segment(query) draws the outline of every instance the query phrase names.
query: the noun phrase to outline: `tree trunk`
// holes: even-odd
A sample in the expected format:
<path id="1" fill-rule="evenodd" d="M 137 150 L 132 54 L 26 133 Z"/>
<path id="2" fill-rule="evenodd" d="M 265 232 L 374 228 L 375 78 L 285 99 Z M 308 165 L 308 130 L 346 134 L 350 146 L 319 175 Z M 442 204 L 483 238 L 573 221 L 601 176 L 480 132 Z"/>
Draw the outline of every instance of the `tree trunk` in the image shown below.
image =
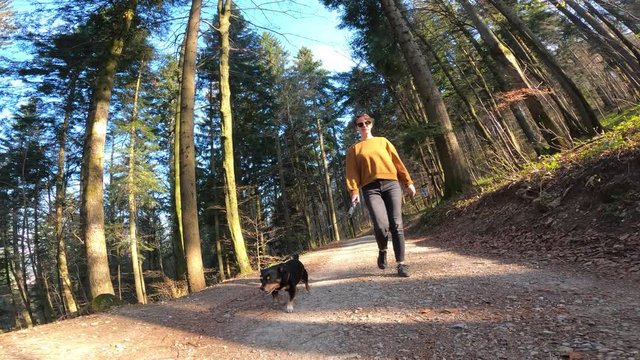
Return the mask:
<path id="1" fill-rule="evenodd" d="M 63 214 L 65 198 L 65 163 L 66 141 L 75 95 L 78 73 L 73 73 L 70 78 L 69 83 L 68 95 L 66 100 L 63 124 L 58 133 L 58 155 L 57 164 L 58 168 L 55 185 L 56 189 L 55 202 L 55 233 L 57 245 L 57 265 L 61 296 L 63 303 L 63 308 L 65 313 L 75 313 L 78 309 L 73 293 L 68 269 L 63 224 Z"/>
<path id="2" fill-rule="evenodd" d="M 635 34 L 640 34 L 640 18 L 632 15 L 625 10 L 619 7 L 618 5 L 611 3 L 607 0 L 595 0 L 593 1 L 603 8 L 619 21 L 625 25 L 628 28 Z"/>
<path id="3" fill-rule="evenodd" d="M 220 220 L 219 211 L 214 212 L 214 228 L 213 230 L 216 235 L 216 241 L 215 241 L 217 260 L 218 262 L 219 280 L 223 282 L 226 278 L 224 270 L 224 266 L 223 249 L 222 240 L 220 234 Z"/>
<path id="4" fill-rule="evenodd" d="M 534 120 L 540 128 L 545 139 L 556 151 L 570 146 L 570 142 L 567 138 L 563 131 L 547 113 L 539 99 L 537 94 L 537 90 L 532 88 L 529 84 L 524 73 L 520 68 L 510 50 L 503 44 L 498 39 L 492 31 L 480 17 L 474 7 L 466 0 L 460 0 L 461 4 L 470 17 L 484 42 L 492 59 L 499 65 L 498 74 L 501 78 L 502 83 L 506 85 L 506 90 L 516 98 L 524 97 L 524 101 Z M 504 100 L 509 103 L 516 100 L 508 98 Z"/>
<path id="5" fill-rule="evenodd" d="M 180 172 L 180 134 L 181 102 L 181 91 L 177 99 L 176 109 L 173 138 L 173 160 L 172 164 L 173 170 L 173 192 L 174 218 L 173 244 L 174 260 L 176 275 L 176 280 L 182 281 L 187 279 L 187 273 L 185 253 L 182 217 L 181 183 Z M 179 68 L 182 69 L 184 65 L 184 57 L 186 41 L 186 35 L 181 46 L 179 58 Z M 182 75 L 179 80 L 182 85 Z"/>
<path id="6" fill-rule="evenodd" d="M 453 77 L 448 67 L 440 58 L 438 54 L 422 35 L 418 35 L 418 36 L 422 43 L 432 55 L 434 59 L 445 75 L 457 95 L 465 106 L 465 109 L 476 131 L 482 138 L 487 145 L 493 150 L 496 155 L 499 155 L 501 152 L 492 138 L 488 130 L 480 120 L 474 108 L 470 103 L 468 98 L 464 94 Z"/>
<path id="7" fill-rule="evenodd" d="M 209 179 L 208 184 L 212 187 L 210 196 L 211 196 L 208 208 L 208 216 L 207 221 L 210 227 L 211 237 L 211 244 L 214 244 L 214 253 L 217 257 L 218 267 L 218 280 L 221 282 L 225 280 L 224 268 L 222 252 L 222 248 L 220 230 L 220 222 L 219 195 L 220 191 L 218 184 L 215 165 L 216 161 L 215 152 L 215 133 L 214 129 L 215 125 L 214 106 L 214 83 L 212 80 L 209 85 L 209 118 L 210 122 L 209 143 Z"/>
<path id="8" fill-rule="evenodd" d="M 409 26 L 404 19 L 394 0 L 381 0 L 382 8 L 392 28 L 395 38 L 399 43 L 407 64 L 415 82 L 422 101 L 430 121 L 439 122 L 440 128 L 440 133 L 434 137 L 445 175 L 445 196 L 447 197 L 462 191 L 471 185 L 467 164 L 455 134 L 444 103 L 438 88 L 429 72 L 430 66 L 420 51 L 418 46 Z"/>
<path id="9" fill-rule="evenodd" d="M 340 237 L 337 220 L 333 192 L 331 186 L 331 182 L 329 172 L 326 154 L 324 148 L 323 130 L 322 125 L 320 119 L 317 119 L 317 128 L 319 139 L 320 148 L 320 152 L 324 174 L 324 183 L 326 188 L 329 205 L 329 213 L 328 215 L 331 221 L 332 233 L 334 241 L 340 241 Z"/>
<path id="10" fill-rule="evenodd" d="M 33 259 L 34 269 L 34 273 L 36 277 L 36 282 L 40 307 L 42 312 L 44 323 L 50 323 L 54 318 L 54 312 L 52 304 L 51 304 L 46 272 L 44 271 L 41 256 L 47 249 L 41 249 L 39 230 L 39 205 L 40 191 L 39 184 L 36 183 L 34 199 L 34 234 L 33 238 L 34 246 Z"/>
<path id="11" fill-rule="evenodd" d="M 595 113 L 586 99 L 575 83 L 565 72 L 553 56 L 536 36 L 516 14 L 512 8 L 506 5 L 500 0 L 488 0 L 492 5 L 498 9 L 511 25 L 514 31 L 520 35 L 534 52 L 547 67 L 551 73 L 553 78 L 557 81 L 571 100 L 579 116 L 584 121 L 589 124 L 588 128 L 591 134 L 604 131 Z"/>
<path id="12" fill-rule="evenodd" d="M 551 98 L 555 105 L 562 115 L 565 121 L 566 126 L 569 128 L 571 136 L 576 137 L 583 136 L 591 133 L 585 130 L 585 125 L 589 128 L 588 124 L 583 124 L 576 118 L 575 113 L 569 109 L 563 95 L 559 96 L 557 91 L 554 88 L 555 84 L 551 81 L 549 77 L 541 67 L 529 48 L 509 29 L 505 29 L 503 33 L 513 45 L 513 49 L 516 53 L 516 56 L 526 62 L 529 72 L 538 82 L 548 84 L 548 94 L 542 95 L 543 98 L 547 99 L 547 95 Z"/>
<path id="13" fill-rule="evenodd" d="M 588 15 L 595 14 L 597 18 L 601 20 L 604 25 L 605 23 L 606 28 L 603 26 L 599 28 L 599 31 L 606 31 L 607 27 L 612 33 L 607 32 L 607 36 L 613 40 L 622 42 L 632 54 L 633 54 L 637 61 L 640 61 L 640 54 L 638 46 L 635 44 L 626 36 L 610 21 L 596 9 L 588 1 L 583 2 L 590 12 L 585 14 Z M 597 25 L 597 21 L 593 19 L 588 22 L 592 25 L 592 22 Z M 571 1 L 572 4 L 576 2 Z M 580 6 L 576 4 L 576 6 Z"/>
<path id="14" fill-rule="evenodd" d="M 545 152 L 545 148 L 549 145 L 529 120 L 530 118 L 526 105 L 522 99 L 515 101 L 510 101 L 506 103 L 510 111 L 511 111 L 518 126 L 522 131 L 530 145 L 531 145 L 538 156 Z M 505 92 L 509 91 L 507 84 L 503 81 L 503 77 L 499 72 L 494 62 L 492 62 L 484 48 L 476 41 L 472 33 L 465 27 L 461 25 L 460 30 L 466 37 L 469 42 L 481 57 L 482 61 L 498 85 L 499 89 Z M 470 61 L 472 68 L 478 77 L 482 82 L 482 86 L 486 93 L 488 98 L 496 112 L 500 110 L 492 91 L 486 81 L 485 77 L 474 61 L 470 53 L 460 46 L 461 50 Z M 454 16 L 453 11 L 450 16 Z"/>
<path id="15" fill-rule="evenodd" d="M 6 289 L 14 289 L 13 288 L 11 279 L 12 271 L 12 267 L 10 259 L 12 258 L 7 241 L 8 233 L 7 235 L 6 229 L 2 228 L 2 232 L 0 233 L 0 237 L 2 240 L 2 246 L 4 258 L 5 261 L 3 261 L 4 265 L 5 283 Z M 15 312 L 18 308 L 18 303 L 15 298 L 15 293 L 11 290 L 9 292 L 9 304 L 13 310 L 10 315 L 12 321 L 9 323 L 10 329 L 14 328 L 19 328 L 20 324 L 18 314 Z"/>
<path id="16" fill-rule="evenodd" d="M 124 47 L 127 34 L 134 18 L 137 1 L 131 0 L 127 4 L 126 9 L 122 15 L 123 22 L 111 41 L 108 51 L 98 73 L 93 90 L 92 107 L 88 116 L 86 128 L 85 151 L 83 155 L 83 168 L 81 212 L 83 220 L 83 231 L 86 251 L 90 296 L 94 298 L 101 294 L 114 294 L 109 268 L 104 228 L 103 185 L 104 155 L 108 116 L 111 94 L 120 56 Z"/>
<path id="17" fill-rule="evenodd" d="M 184 242 L 188 283 L 190 292 L 198 292 L 206 287 L 202 260 L 198 218 L 195 170 L 194 125 L 195 81 L 197 41 L 199 28 L 201 8 L 201 0 L 193 0 L 190 12 L 185 43 L 185 53 L 182 71 L 180 125 L 180 163 L 179 167 L 180 177 L 180 193 Z"/>
<path id="18" fill-rule="evenodd" d="M 280 138 L 276 132 L 274 135 L 274 139 L 276 147 L 276 154 L 277 158 L 280 192 L 281 196 L 284 215 L 285 223 L 287 225 L 291 224 L 291 218 L 290 213 L 289 202 L 286 184 L 284 165 L 284 159 L 282 155 L 282 151 L 281 147 Z"/>
<path id="19" fill-rule="evenodd" d="M 231 0 L 218 0 L 219 28 L 220 42 L 221 46 L 220 51 L 220 81 L 222 128 L 221 133 L 223 152 L 223 163 L 225 183 L 225 201 L 228 225 L 234 247 L 236 259 L 239 267 L 240 274 L 245 274 L 252 271 L 249 261 L 241 228 L 237 197 L 236 186 L 232 131 L 233 127 L 233 123 L 230 98 L 231 94 L 229 83 L 229 53 L 230 49 L 229 38 L 229 32 L 231 13 Z"/>
<path id="20" fill-rule="evenodd" d="M 129 158 L 127 182 L 128 188 L 129 224 L 129 234 L 131 258 L 137 302 L 140 304 L 147 304 L 144 280 L 140 267 L 139 254 L 137 241 L 136 210 L 137 207 L 135 197 L 136 189 L 135 180 L 135 168 L 136 164 L 135 159 L 136 124 L 137 118 L 137 107 L 139 91 L 142 73 L 144 66 L 144 61 L 142 61 L 137 79 L 133 102 L 133 109 L 129 133 Z"/>
<path id="21" fill-rule="evenodd" d="M 599 34 L 595 32 L 585 24 L 582 21 L 579 17 L 567 9 L 566 4 L 570 3 L 565 1 L 561 2 L 557 0 L 548 0 L 561 12 L 580 30 L 588 41 L 593 45 L 606 61 L 611 62 L 614 68 L 617 68 L 628 77 L 632 84 L 636 89 L 640 88 L 640 65 L 630 52 L 623 48 L 617 40 L 611 42 L 609 38 L 604 37 L 605 34 Z M 584 15 L 584 8 L 582 12 Z"/>
<path id="22" fill-rule="evenodd" d="M 18 246 L 19 239 L 18 228 L 18 210 L 14 207 L 12 210 L 12 252 L 11 256 L 8 260 L 10 264 L 12 274 L 18 291 L 19 299 L 18 306 L 22 320 L 21 327 L 25 327 L 29 328 L 33 326 L 33 318 L 30 306 L 28 285 L 25 279 L 23 261 L 22 262 L 23 255 Z"/>
<path id="23" fill-rule="evenodd" d="M 499 110 L 484 76 L 477 66 L 475 61 L 469 52 L 461 46 L 459 46 L 463 54 L 466 56 L 471 67 L 481 82 L 481 88 L 484 89 L 487 98 L 483 100 L 474 87 L 465 75 L 464 71 L 456 64 L 455 64 L 462 78 L 464 78 L 468 88 L 473 92 L 475 97 L 488 116 L 495 119 L 496 124 L 504 131 L 508 139 L 508 143 L 514 149 L 521 159 L 528 161 L 528 158 L 523 150 L 519 140 L 512 131 L 507 121 Z M 538 145 L 536 133 L 531 134 L 525 134 L 525 136 L 534 136 L 531 138 L 535 140 Z M 485 102 L 489 105 L 489 109 L 484 106 Z M 514 156 L 514 162 L 517 162 Z M 512 113 L 516 114 L 512 109 Z M 515 106 L 516 104 L 511 105 Z"/>

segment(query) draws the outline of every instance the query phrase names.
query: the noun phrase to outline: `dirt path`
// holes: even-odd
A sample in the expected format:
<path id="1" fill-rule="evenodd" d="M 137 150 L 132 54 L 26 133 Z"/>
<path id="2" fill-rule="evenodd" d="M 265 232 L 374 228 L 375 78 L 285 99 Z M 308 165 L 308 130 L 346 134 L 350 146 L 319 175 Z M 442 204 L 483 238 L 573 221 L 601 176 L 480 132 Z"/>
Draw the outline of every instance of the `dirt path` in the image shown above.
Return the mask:
<path id="1" fill-rule="evenodd" d="M 301 257 L 311 276 L 311 293 L 300 290 L 294 314 L 285 314 L 283 306 L 272 307 L 270 297 L 259 293 L 257 276 L 234 280 L 182 299 L 144 306 L 126 306 L 107 312 L 0 335 L 0 359 L 352 359 L 640 359 L 640 288 L 638 282 L 600 279 L 536 265 L 511 263 L 487 258 L 465 256 L 431 246 L 428 241 L 413 239 L 406 246 L 412 273 L 410 278 L 397 278 L 394 267 L 382 272 L 375 267 L 377 251 L 371 236 L 343 242 L 338 246 L 306 254 Z"/>

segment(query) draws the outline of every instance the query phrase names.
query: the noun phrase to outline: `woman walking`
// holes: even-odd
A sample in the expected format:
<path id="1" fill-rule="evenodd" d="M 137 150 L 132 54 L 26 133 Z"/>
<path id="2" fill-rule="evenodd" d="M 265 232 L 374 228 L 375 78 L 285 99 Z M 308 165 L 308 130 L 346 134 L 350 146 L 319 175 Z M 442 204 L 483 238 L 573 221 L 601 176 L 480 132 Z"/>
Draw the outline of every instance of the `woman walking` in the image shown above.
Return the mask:
<path id="1" fill-rule="evenodd" d="M 410 276 L 409 269 L 405 262 L 405 241 L 403 232 L 402 211 L 402 187 L 411 197 L 415 196 L 416 191 L 410 176 L 392 143 L 384 137 L 374 137 L 371 132 L 375 120 L 368 115 L 364 113 L 354 117 L 353 124 L 361 136 L 361 141 L 353 145 L 348 149 L 346 159 L 346 177 L 347 187 L 351 195 L 351 202 L 355 204 L 360 201 L 359 189 L 362 189 L 364 200 L 374 224 L 374 232 L 379 251 L 377 264 L 380 269 L 385 269 L 387 265 L 387 247 L 390 234 L 392 242 L 397 268 L 398 275 L 405 277 Z"/>

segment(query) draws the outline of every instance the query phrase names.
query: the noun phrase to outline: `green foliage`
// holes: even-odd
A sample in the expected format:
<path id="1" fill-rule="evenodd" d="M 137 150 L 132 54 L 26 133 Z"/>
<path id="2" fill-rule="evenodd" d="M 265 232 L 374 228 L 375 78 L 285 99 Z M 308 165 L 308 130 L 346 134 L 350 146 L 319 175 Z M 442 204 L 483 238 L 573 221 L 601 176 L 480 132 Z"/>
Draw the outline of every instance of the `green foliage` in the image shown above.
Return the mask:
<path id="1" fill-rule="evenodd" d="M 569 162 L 579 162 L 605 154 L 613 151 L 618 152 L 637 147 L 640 142 L 640 107 L 636 106 L 629 109 L 622 114 L 611 115 L 604 123 L 615 124 L 609 131 L 597 138 L 589 140 L 577 145 L 573 151 L 541 156 L 539 160 L 531 163 L 521 171 L 521 176 L 528 176 L 540 174 L 546 177 L 551 176 Z"/>
<path id="2" fill-rule="evenodd" d="M 611 128 L 621 124 L 621 123 L 626 122 L 628 127 L 632 127 L 638 123 L 638 117 L 640 117 L 640 104 L 632 106 L 622 112 L 611 113 L 600 120 L 604 128 Z"/>
<path id="3" fill-rule="evenodd" d="M 587 158 L 598 156 L 602 153 L 627 150 L 636 147 L 640 144 L 640 106 L 636 106 L 622 114 L 617 115 L 613 115 L 605 122 L 609 124 L 614 124 L 612 128 L 597 140 L 583 147 L 580 153 L 580 157 Z"/>

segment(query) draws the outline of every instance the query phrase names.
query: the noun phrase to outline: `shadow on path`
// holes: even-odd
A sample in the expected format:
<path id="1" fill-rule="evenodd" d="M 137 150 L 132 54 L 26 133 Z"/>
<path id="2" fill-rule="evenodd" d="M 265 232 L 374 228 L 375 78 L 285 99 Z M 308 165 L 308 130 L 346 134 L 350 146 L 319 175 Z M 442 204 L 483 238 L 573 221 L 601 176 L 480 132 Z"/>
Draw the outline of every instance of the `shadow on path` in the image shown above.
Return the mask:
<path id="1" fill-rule="evenodd" d="M 335 246 L 308 253 L 301 257 L 310 274 L 311 292 L 307 293 L 301 285 L 293 314 L 283 312 L 284 304 L 273 306 L 270 296 L 260 293 L 258 275 L 237 279 L 209 288 L 185 298 L 158 304 L 122 307 L 105 316 L 125 318 L 133 322 L 132 328 L 122 332 L 128 336 L 140 331 L 170 328 L 181 332 L 148 344 L 141 341 L 140 346 L 176 346 L 175 342 L 194 344 L 190 348 L 195 359 L 215 355 L 220 359 L 241 357 L 316 358 L 431 358 L 436 355 L 441 358 L 560 358 L 569 349 L 592 355 L 612 353 L 632 358 L 638 354 L 640 327 L 640 293 L 639 289 L 619 288 L 587 278 L 577 277 L 547 269 L 539 269 L 478 257 L 466 256 L 412 241 L 406 243 L 413 276 L 406 278 L 395 277 L 393 265 L 386 272 L 375 268 L 376 246 L 371 236 L 345 241 Z M 78 328 L 78 338 L 83 328 Z"/>

